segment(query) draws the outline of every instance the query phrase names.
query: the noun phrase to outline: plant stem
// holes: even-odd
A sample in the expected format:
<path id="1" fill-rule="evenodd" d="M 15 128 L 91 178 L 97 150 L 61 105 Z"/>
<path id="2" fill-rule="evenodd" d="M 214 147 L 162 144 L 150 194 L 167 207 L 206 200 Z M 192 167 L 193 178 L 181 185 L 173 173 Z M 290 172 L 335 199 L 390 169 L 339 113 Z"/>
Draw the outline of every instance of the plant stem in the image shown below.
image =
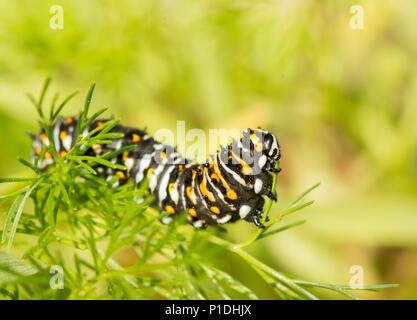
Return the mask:
<path id="1" fill-rule="evenodd" d="M 229 251 L 234 253 L 238 255 L 252 266 L 256 271 L 260 270 L 266 274 L 279 281 L 284 284 L 294 292 L 304 298 L 309 299 L 317 300 L 318 298 L 309 292 L 298 285 L 292 280 L 281 273 L 266 265 L 258 260 L 242 249 L 242 246 L 234 244 L 226 240 L 222 239 L 210 234 L 207 236 L 207 240 L 212 243 L 219 245 L 223 247 Z"/>

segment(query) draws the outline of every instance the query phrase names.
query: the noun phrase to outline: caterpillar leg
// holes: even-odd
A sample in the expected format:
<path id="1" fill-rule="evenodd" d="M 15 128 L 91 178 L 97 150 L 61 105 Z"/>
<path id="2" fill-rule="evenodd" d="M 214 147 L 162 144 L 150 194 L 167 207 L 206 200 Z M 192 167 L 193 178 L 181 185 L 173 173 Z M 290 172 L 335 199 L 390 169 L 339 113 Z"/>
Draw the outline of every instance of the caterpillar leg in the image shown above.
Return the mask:
<path id="1" fill-rule="evenodd" d="M 254 224 L 258 227 L 261 228 L 265 228 L 265 225 L 261 222 L 259 217 L 258 216 L 254 216 L 253 219 Z"/>
<path id="2" fill-rule="evenodd" d="M 260 220 L 263 218 L 264 212 L 263 208 L 259 209 L 257 209 L 255 213 L 254 219 L 254 223 L 257 227 L 261 228 L 265 228 L 265 227 Z M 268 222 L 270 220 L 269 217 L 266 217 L 265 222 Z"/>
<path id="3" fill-rule="evenodd" d="M 277 173 L 281 172 L 282 170 L 281 168 L 277 168 L 276 170 L 275 166 L 276 162 L 274 161 L 271 161 L 267 162 L 263 168 L 263 170 L 268 172 Z"/>
<path id="4" fill-rule="evenodd" d="M 206 221 L 202 219 L 200 219 L 194 218 L 188 215 L 187 218 L 188 222 L 196 228 L 201 229 L 206 229 L 208 225 Z"/>
<path id="5" fill-rule="evenodd" d="M 261 195 L 267 196 L 269 198 L 275 201 L 277 201 L 277 196 L 273 189 L 272 191 L 273 177 L 268 173 L 266 173 L 262 172 L 261 174 L 257 176 L 254 180 L 254 190 L 256 194 Z"/>
<path id="6" fill-rule="evenodd" d="M 166 216 L 164 217 L 160 220 L 163 224 L 167 224 L 166 225 L 171 223 L 173 222 L 173 218 L 170 216 Z"/>
<path id="7" fill-rule="evenodd" d="M 196 228 L 201 229 L 206 229 L 208 225 L 206 221 L 199 219 L 201 220 L 197 220 L 193 222 L 192 221 L 192 225 Z"/>
<path id="8" fill-rule="evenodd" d="M 245 207 L 249 207 L 250 209 L 249 213 L 243 218 L 248 222 L 253 222 L 257 227 L 261 228 L 265 228 L 264 224 L 261 221 L 263 217 L 264 212 L 263 208 L 265 201 L 262 197 L 259 197 L 256 201 L 255 205 L 252 208 L 247 205 L 242 206 L 241 208 Z"/>
<path id="9" fill-rule="evenodd" d="M 275 201 L 276 203 L 277 199 L 277 195 L 271 191 L 267 191 L 269 192 L 266 194 L 267 197 Z"/>

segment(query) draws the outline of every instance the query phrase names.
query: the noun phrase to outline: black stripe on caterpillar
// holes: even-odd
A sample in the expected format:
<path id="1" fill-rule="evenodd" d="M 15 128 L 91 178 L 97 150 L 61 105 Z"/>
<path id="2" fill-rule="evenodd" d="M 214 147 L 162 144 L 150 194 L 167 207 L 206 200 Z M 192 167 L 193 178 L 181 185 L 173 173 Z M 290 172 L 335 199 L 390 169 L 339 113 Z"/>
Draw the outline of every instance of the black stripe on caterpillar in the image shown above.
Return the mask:
<path id="1" fill-rule="evenodd" d="M 99 156 L 107 152 L 115 151 L 125 146 L 135 144 L 136 148 L 125 152 L 112 159 L 112 163 L 123 164 L 127 170 L 121 171 L 98 165 L 95 169 L 107 179 L 119 174 L 118 184 L 122 184 L 131 178 L 137 186 L 147 177 L 149 182 L 149 192 L 154 195 L 156 204 L 161 212 L 169 211 L 169 215 L 162 218 L 162 223 L 169 223 L 181 212 L 186 211 L 189 222 L 196 228 L 205 228 L 209 225 L 223 224 L 243 219 L 260 227 L 264 227 L 261 221 L 263 213 L 264 195 L 276 201 L 275 190 L 272 190 L 273 173 L 281 171 L 275 167 L 281 155 L 277 138 L 273 134 L 261 129 L 248 129 L 243 131 L 239 140 L 232 139 L 232 142 L 210 157 L 210 161 L 201 164 L 183 157 L 172 147 L 155 141 L 146 131 L 120 125 L 116 125 L 110 132 L 124 133 L 124 138 L 114 139 L 112 144 L 95 144 L 84 155 Z M 62 158 L 73 147 L 78 136 L 77 117 L 57 118 L 52 127 L 52 135 L 57 152 Z M 32 159 L 41 154 L 44 147 L 50 144 L 43 129 L 32 137 Z M 53 157 L 46 151 L 42 161 L 37 162 L 39 169 L 43 170 L 54 163 Z M 94 120 L 82 133 L 86 135 L 97 127 L 105 123 L 108 119 Z"/>

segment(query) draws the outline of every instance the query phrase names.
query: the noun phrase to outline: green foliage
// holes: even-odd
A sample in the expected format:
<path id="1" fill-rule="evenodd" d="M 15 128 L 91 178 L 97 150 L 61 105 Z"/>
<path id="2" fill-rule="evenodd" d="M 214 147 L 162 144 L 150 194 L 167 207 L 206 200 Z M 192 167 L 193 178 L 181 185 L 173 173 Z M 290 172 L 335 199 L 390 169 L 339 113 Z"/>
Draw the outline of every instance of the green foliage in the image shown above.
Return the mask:
<path id="1" fill-rule="evenodd" d="M 146 182 L 136 189 L 132 182 L 113 188 L 118 176 L 106 181 L 99 177 L 94 169 L 96 164 L 121 169 L 125 167 L 111 163 L 109 159 L 133 146 L 128 146 L 116 152 L 105 154 L 98 158 L 84 156 L 85 151 L 96 143 L 109 143 L 112 139 L 122 137 L 120 133 L 108 133 L 117 124 L 118 120 L 107 122 L 85 136 L 79 135 L 73 148 L 62 158 L 56 152 L 51 132 L 51 125 L 73 94 L 67 97 L 55 111 L 58 94 L 53 98 L 48 119 L 42 105 L 50 83 L 48 78 L 38 100 L 29 95 L 36 108 L 50 142 L 47 148 L 33 164 L 23 159 L 18 160 L 33 171 L 33 176 L 28 178 L 3 178 L 0 182 L 25 182 L 24 186 L 13 193 L 0 198 L 5 201 L 13 200 L 3 225 L 1 243 L 10 249 L 18 248 L 24 252 L 19 260 L 0 250 L 0 297 L 11 299 L 150 299 L 158 298 L 173 299 L 231 299 L 236 298 L 257 299 L 259 295 L 221 268 L 219 262 L 224 255 L 235 254 L 251 267 L 282 299 L 318 299 L 312 288 L 323 288 L 335 291 L 351 298 L 358 298 L 347 291 L 356 288 L 303 281 L 275 270 L 248 253 L 245 248 L 260 240 L 304 223 L 300 221 L 275 228 L 284 217 L 312 204 L 312 200 L 305 203 L 305 198 L 318 184 L 303 193 L 284 210 L 267 220 L 272 204 L 272 200 L 267 203 L 263 222 L 267 228 L 258 230 L 244 243 L 235 243 L 228 240 L 223 228 L 211 228 L 205 231 L 195 229 L 186 223 L 184 217 L 168 225 L 161 224 L 158 220 L 169 213 L 159 213 L 152 205 L 152 197 L 146 194 L 147 186 Z M 90 104 L 95 85 L 88 92 L 84 107 L 79 116 L 79 132 L 106 110 L 103 109 L 88 118 Z M 64 281 L 64 290 L 52 289 L 50 283 L 52 266 L 62 266 Z M 37 168 L 37 162 L 43 159 L 46 151 L 51 152 L 56 164 L 46 172 L 40 172 Z M 136 257 L 134 263 L 123 266 L 117 259 L 117 253 L 124 249 L 132 250 Z M 366 286 L 364 290 L 377 290 L 397 285 Z M 25 212 L 30 198 L 33 203 L 33 209 Z M 273 185 L 275 190 L 277 177 L 275 175 Z"/>

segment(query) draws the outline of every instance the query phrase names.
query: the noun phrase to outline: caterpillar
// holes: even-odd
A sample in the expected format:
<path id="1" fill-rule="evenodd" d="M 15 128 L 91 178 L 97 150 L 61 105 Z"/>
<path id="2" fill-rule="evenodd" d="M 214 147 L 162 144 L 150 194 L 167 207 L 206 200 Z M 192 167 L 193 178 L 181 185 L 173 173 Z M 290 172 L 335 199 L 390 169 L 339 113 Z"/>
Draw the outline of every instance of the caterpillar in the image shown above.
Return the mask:
<path id="1" fill-rule="evenodd" d="M 97 172 L 108 180 L 115 175 L 119 176 L 118 184 L 124 184 L 131 178 L 137 186 L 147 178 L 149 191 L 154 197 L 160 212 L 170 212 L 160 220 L 167 225 L 181 212 L 186 212 L 188 220 L 194 227 L 204 229 L 209 225 L 223 224 L 243 219 L 263 229 L 262 219 L 265 196 L 276 201 L 275 190 L 272 190 L 273 174 L 282 170 L 275 166 L 281 156 L 278 140 L 273 134 L 259 128 L 243 130 L 239 140 L 232 139 L 229 144 L 210 156 L 210 161 L 201 164 L 183 157 L 174 147 L 160 143 L 144 130 L 123 126 L 118 124 L 110 131 L 124 134 L 123 138 L 112 139 L 112 144 L 96 144 L 85 151 L 85 155 L 97 156 L 120 149 L 125 146 L 135 144 L 136 147 L 115 157 L 111 162 L 123 165 L 127 170 L 116 170 L 100 165 L 95 168 Z M 52 127 L 52 137 L 59 156 L 64 157 L 74 145 L 78 135 L 78 117 L 57 118 Z M 41 155 L 45 146 L 50 146 L 44 128 L 37 133 L 32 135 L 32 162 L 36 156 Z M 42 161 L 38 161 L 38 169 L 44 170 L 55 162 L 50 152 L 44 152 Z M 110 119 L 96 119 L 81 134 L 86 135 Z"/>

